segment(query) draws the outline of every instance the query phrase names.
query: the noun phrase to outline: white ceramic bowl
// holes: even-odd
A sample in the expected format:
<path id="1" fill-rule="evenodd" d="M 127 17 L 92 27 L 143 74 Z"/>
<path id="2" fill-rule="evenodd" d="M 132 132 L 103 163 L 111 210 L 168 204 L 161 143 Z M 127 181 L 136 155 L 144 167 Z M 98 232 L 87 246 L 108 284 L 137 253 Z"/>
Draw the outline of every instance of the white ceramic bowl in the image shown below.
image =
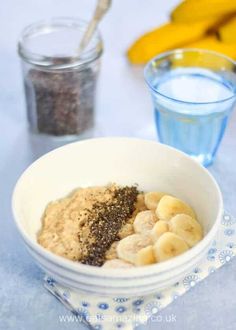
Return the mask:
<path id="1" fill-rule="evenodd" d="M 120 296 L 140 296 L 158 291 L 178 281 L 200 261 L 206 252 L 217 231 L 223 210 L 222 196 L 217 184 L 208 171 L 182 152 L 156 142 L 126 138 L 100 138 L 70 144 L 55 150 L 38 159 L 22 174 L 15 187 L 12 204 L 15 221 L 19 231 L 30 253 L 38 265 L 59 282 L 71 288 L 99 295 Z M 67 260 L 48 251 L 37 243 L 37 234 L 41 226 L 41 217 L 48 202 L 62 197 L 69 193 L 75 188 L 108 184 L 114 182 L 123 185 L 131 185 L 138 182 L 140 190 L 147 191 L 160 190 L 174 195 L 182 199 L 191 205 L 197 213 L 198 218 L 204 229 L 205 236 L 203 240 L 187 252 L 171 260 L 150 266 L 124 270 L 106 269 L 89 266 Z"/>

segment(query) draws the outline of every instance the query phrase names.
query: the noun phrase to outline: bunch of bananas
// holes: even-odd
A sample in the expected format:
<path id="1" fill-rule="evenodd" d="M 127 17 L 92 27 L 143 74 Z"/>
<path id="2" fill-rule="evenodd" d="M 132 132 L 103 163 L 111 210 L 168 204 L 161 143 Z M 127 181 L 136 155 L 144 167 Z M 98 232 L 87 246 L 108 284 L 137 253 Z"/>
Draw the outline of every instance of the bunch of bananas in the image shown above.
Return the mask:
<path id="1" fill-rule="evenodd" d="M 167 23 L 152 31 L 147 33 L 137 40 L 129 49 L 127 53 L 127 57 L 132 64 L 144 64 L 155 56 L 163 52 L 177 48 L 198 48 L 216 51 L 224 54 L 236 60 L 236 0 L 184 0 L 171 12 L 171 22 Z"/>

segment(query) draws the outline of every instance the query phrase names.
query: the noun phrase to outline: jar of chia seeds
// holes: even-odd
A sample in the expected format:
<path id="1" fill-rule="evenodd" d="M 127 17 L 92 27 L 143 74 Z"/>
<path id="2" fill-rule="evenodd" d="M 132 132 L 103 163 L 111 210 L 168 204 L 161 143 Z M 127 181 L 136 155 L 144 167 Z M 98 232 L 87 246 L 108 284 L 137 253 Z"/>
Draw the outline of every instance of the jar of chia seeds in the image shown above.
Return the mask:
<path id="1" fill-rule="evenodd" d="M 28 119 L 31 131 L 55 136 L 78 137 L 93 127 L 94 123 L 94 112 L 96 85 L 103 47 L 101 38 L 98 32 L 95 33 L 91 41 L 84 51 L 80 55 L 78 51 L 81 38 L 88 24 L 78 19 L 70 18 L 56 18 L 49 20 L 33 24 L 25 28 L 18 43 L 18 51 L 21 58 L 24 80 L 26 102 Z"/>

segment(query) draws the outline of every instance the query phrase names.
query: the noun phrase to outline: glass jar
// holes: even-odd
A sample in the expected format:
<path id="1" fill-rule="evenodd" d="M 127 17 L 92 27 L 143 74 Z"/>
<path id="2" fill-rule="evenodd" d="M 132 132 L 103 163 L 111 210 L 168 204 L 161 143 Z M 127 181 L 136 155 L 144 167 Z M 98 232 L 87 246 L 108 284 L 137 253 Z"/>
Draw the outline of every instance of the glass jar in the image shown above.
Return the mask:
<path id="1" fill-rule="evenodd" d="M 21 58 L 24 80 L 26 102 L 28 118 L 31 131 L 56 136 L 67 136 L 76 137 L 84 133 L 93 127 L 94 123 L 94 109 L 96 85 L 100 64 L 100 59 L 103 48 L 101 37 L 97 31 L 91 41 L 84 51 L 79 55 L 78 48 L 83 34 L 88 24 L 78 19 L 70 18 L 55 18 L 50 20 L 37 23 L 26 27 L 23 32 L 18 44 L 18 51 Z"/>

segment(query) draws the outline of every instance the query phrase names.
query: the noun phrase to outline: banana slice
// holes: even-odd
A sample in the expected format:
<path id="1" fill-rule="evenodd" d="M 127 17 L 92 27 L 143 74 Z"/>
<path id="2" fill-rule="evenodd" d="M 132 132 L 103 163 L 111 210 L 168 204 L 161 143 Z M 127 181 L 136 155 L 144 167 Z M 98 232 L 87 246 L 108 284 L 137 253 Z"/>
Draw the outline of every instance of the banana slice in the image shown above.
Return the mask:
<path id="1" fill-rule="evenodd" d="M 163 196 L 166 195 L 165 193 L 161 192 L 149 192 L 144 195 L 144 200 L 146 207 L 150 210 L 156 210 L 158 203 Z"/>
<path id="2" fill-rule="evenodd" d="M 161 220 L 167 221 L 169 220 L 173 217 L 178 214 L 186 214 L 192 217 L 192 218 L 196 218 L 196 217 L 195 213 L 191 207 L 181 200 L 171 196 L 167 195 L 166 195 L 164 196 L 163 196 L 158 204 L 156 211 L 156 213 L 157 217 Z"/>
<path id="3" fill-rule="evenodd" d="M 109 260 L 104 263 L 102 267 L 105 268 L 131 268 L 135 266 L 133 265 L 132 264 L 119 259 L 111 259 L 113 260 Z"/>
<path id="4" fill-rule="evenodd" d="M 134 230 L 137 233 L 145 233 L 150 231 L 154 226 L 157 220 L 156 216 L 154 212 L 149 210 L 147 210 L 145 211 L 139 212 L 136 216 L 133 224 Z"/>
<path id="5" fill-rule="evenodd" d="M 169 231 L 169 226 L 167 222 L 162 220 L 159 220 L 154 226 L 152 230 L 151 231 L 151 236 L 154 244 L 159 238 L 160 238 L 160 236 L 164 234 L 164 233 Z"/>
<path id="6" fill-rule="evenodd" d="M 122 239 L 133 234 L 134 233 L 134 229 L 132 223 L 127 223 L 123 226 L 122 227 L 119 232 L 118 235 L 119 238 Z"/>
<path id="7" fill-rule="evenodd" d="M 116 242 L 113 242 L 109 249 L 109 251 L 108 249 L 105 255 L 106 259 L 106 260 L 110 260 L 115 259 L 117 258 L 117 254 L 116 250 L 118 243 L 118 241 L 114 241 Z"/>
<path id="8" fill-rule="evenodd" d="M 149 245 L 150 246 L 145 247 L 138 251 L 136 256 L 135 263 L 136 266 L 142 266 L 147 265 L 154 264 L 156 261 L 153 249 L 153 246 Z"/>
<path id="9" fill-rule="evenodd" d="M 136 209 L 139 209 L 137 210 L 142 211 L 146 209 L 146 207 L 144 199 L 144 195 L 145 194 L 142 193 L 138 194 L 137 199 L 137 201 L 135 207 L 136 205 Z"/>
<path id="10" fill-rule="evenodd" d="M 154 253 L 157 261 L 161 262 L 169 259 L 179 255 L 188 250 L 189 248 L 187 244 L 182 238 L 175 234 L 171 232 L 166 232 L 158 239 L 154 246 Z"/>
<path id="11" fill-rule="evenodd" d="M 176 234 L 186 241 L 187 244 L 191 247 L 192 247 L 198 243 L 202 238 L 203 237 L 203 233 L 201 225 L 194 219 L 190 216 L 185 214 L 180 214 L 175 216 L 169 221 L 169 225 L 170 231 Z"/>
<path id="12" fill-rule="evenodd" d="M 148 246 L 148 245 L 152 245 L 152 241 L 150 235 L 133 234 L 125 238 L 120 241 L 119 242 L 117 246 L 117 253 L 119 258 L 130 263 L 135 264 L 137 254 L 139 250 Z"/>

